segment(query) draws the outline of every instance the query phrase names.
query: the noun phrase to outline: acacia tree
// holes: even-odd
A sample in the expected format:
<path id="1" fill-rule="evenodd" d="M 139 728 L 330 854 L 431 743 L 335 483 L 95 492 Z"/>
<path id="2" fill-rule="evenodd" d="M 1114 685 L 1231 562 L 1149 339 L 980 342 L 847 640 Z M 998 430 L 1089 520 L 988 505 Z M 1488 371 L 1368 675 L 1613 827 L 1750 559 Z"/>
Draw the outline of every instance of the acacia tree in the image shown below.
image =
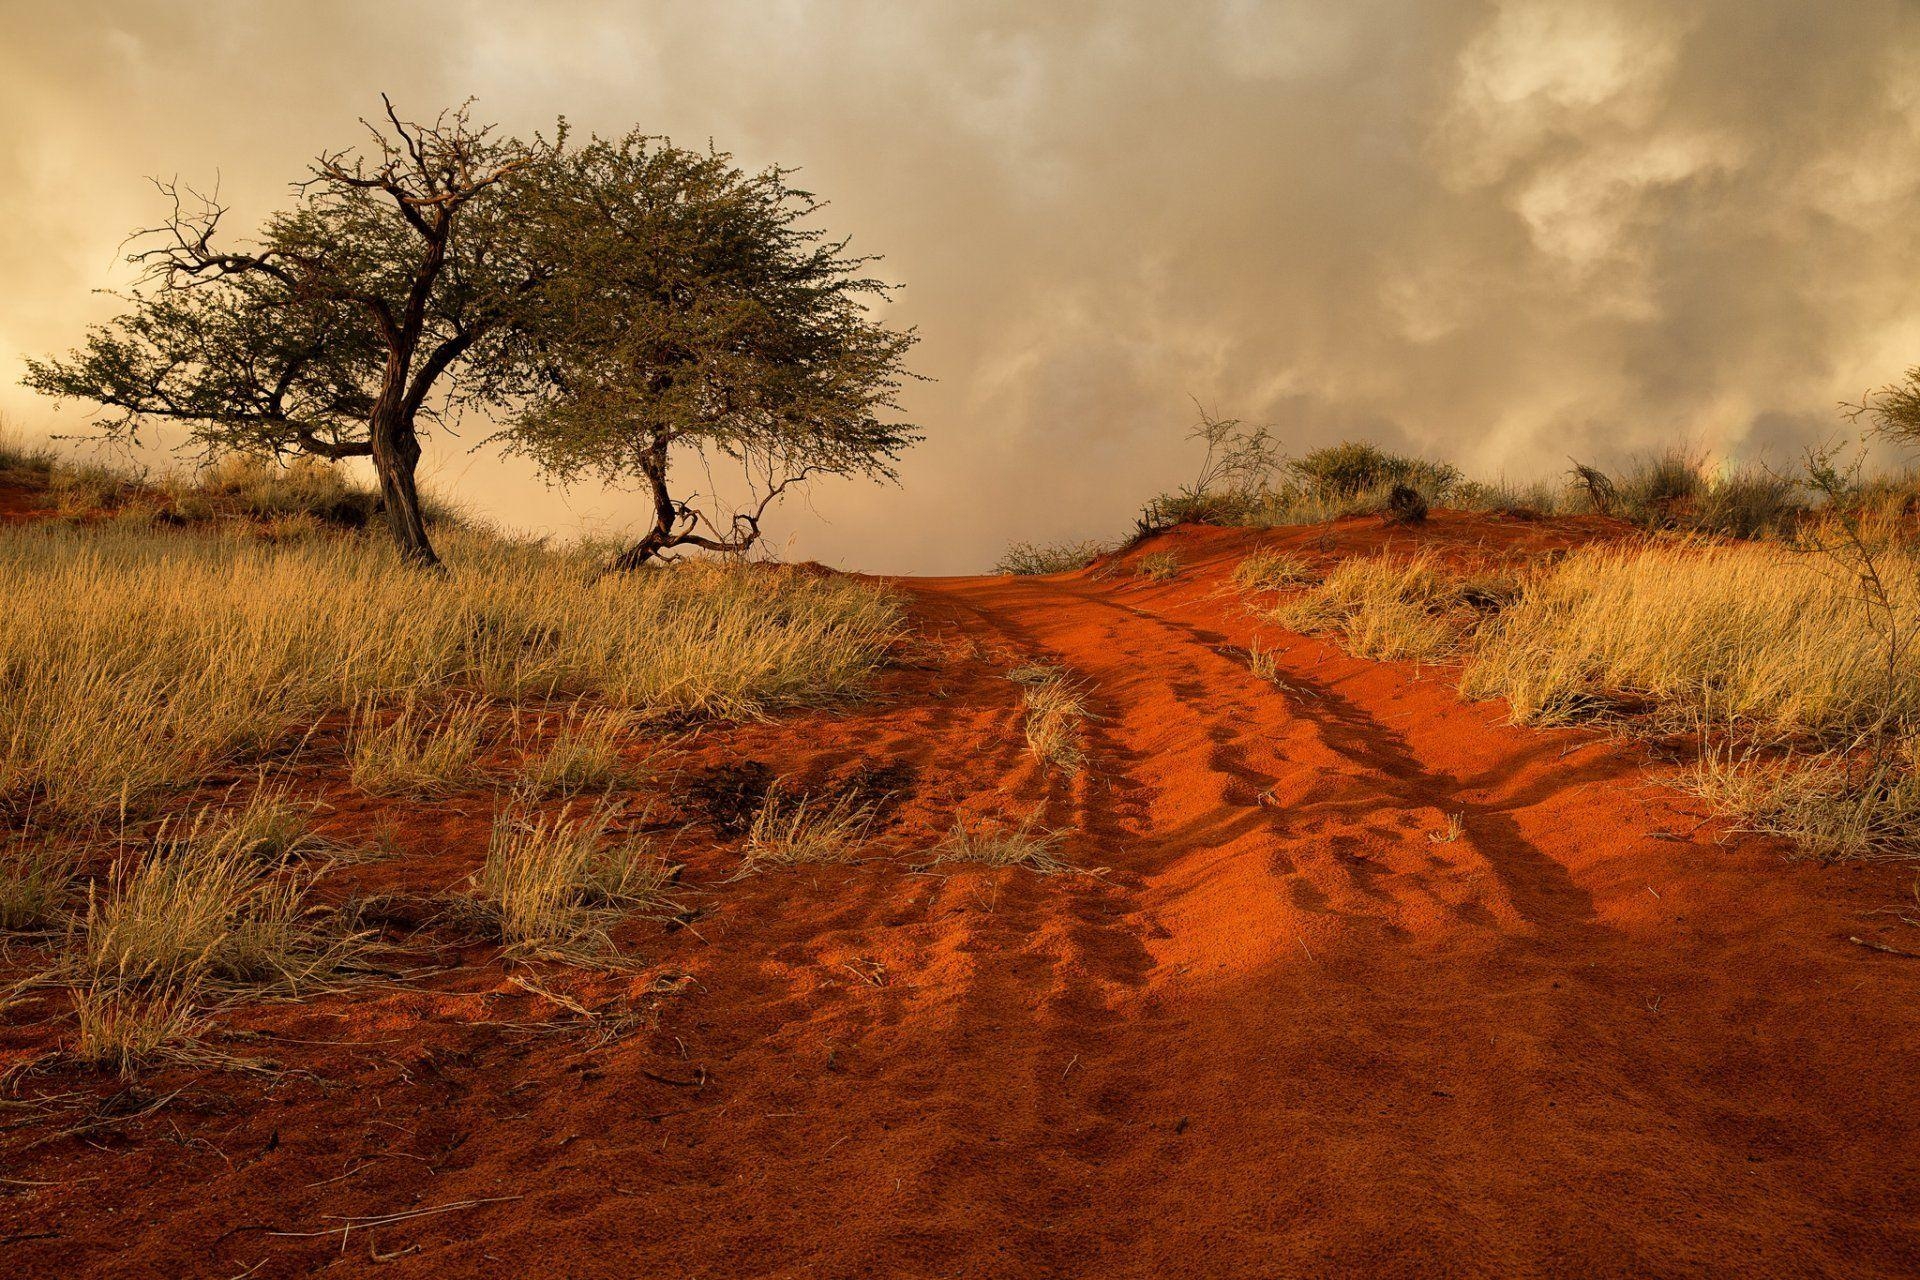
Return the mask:
<path id="1" fill-rule="evenodd" d="M 378 476 L 387 522 L 404 558 L 421 566 L 439 566 L 422 514 L 416 480 L 421 428 L 456 402 L 463 379 L 476 388 L 496 380 L 512 356 L 505 338 L 515 308 L 541 283 L 546 267 L 525 253 L 511 205 L 515 181 L 548 149 L 495 138 L 461 107 L 424 124 L 404 121 L 384 97 L 385 121 L 369 124 L 371 153 L 324 153 L 296 189 L 296 207 L 269 217 L 255 246 L 216 245 L 224 206 L 164 183 L 173 211 L 160 226 L 137 234 L 131 261 L 142 269 L 127 315 L 91 331 L 84 346 L 63 359 L 30 362 L 26 384 L 53 395 L 90 401 L 106 411 L 95 423 L 110 438 L 135 439 L 142 424 L 158 418 L 182 423 L 206 450 L 370 458 Z"/>
<path id="2" fill-rule="evenodd" d="M 910 424 L 888 422 L 914 333 L 888 329 L 869 316 L 868 303 L 885 298 L 891 287 L 865 274 L 871 263 L 807 224 L 821 203 L 787 183 L 792 170 L 741 171 L 727 154 L 679 149 L 666 140 L 637 133 L 545 157 L 528 204 L 537 257 L 558 265 L 514 334 L 524 375 L 493 388 L 511 410 L 503 440 L 563 484 L 584 475 L 641 484 L 652 502 L 653 525 L 610 566 L 632 570 L 678 546 L 741 553 L 760 540 L 762 516 L 780 496 L 817 475 L 852 475 L 892 480 L 899 451 L 919 439 Z M 675 458 L 709 464 L 720 458 L 738 466 L 749 497 L 740 509 L 721 509 L 716 495 L 674 491 Z"/>
<path id="3" fill-rule="evenodd" d="M 1855 421 L 1865 419 L 1874 433 L 1909 445 L 1920 443 L 1920 366 L 1908 367 L 1900 381 L 1883 386 L 1867 394 L 1857 403 L 1843 403 L 1841 407 L 1846 416 Z"/>

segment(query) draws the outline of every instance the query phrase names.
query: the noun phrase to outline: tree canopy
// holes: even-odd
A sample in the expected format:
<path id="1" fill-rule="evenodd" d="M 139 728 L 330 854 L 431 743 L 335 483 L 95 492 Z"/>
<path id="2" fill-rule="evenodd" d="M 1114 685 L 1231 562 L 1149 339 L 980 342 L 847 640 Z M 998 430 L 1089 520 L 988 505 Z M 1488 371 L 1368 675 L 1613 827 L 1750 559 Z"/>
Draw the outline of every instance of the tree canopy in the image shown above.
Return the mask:
<path id="1" fill-rule="evenodd" d="M 505 140 L 458 108 L 423 124 L 403 120 L 389 102 L 365 152 L 324 153 L 251 243 L 228 244 L 218 201 L 163 183 L 173 209 L 158 227 L 136 234 L 132 260 L 141 270 L 124 315 L 95 329 L 67 357 L 28 362 L 27 385 L 98 406 L 97 427 L 111 438 L 134 439 L 155 419 L 181 424 L 205 451 L 371 459 L 393 538 L 410 561 L 437 566 L 415 482 L 423 432 L 465 406 L 484 404 L 502 416 L 501 438 L 561 483 L 587 475 L 645 485 L 654 525 L 618 562 L 631 568 L 680 545 L 737 553 L 755 544 L 769 504 L 819 474 L 892 478 L 898 453 L 919 436 L 891 418 L 914 333 L 886 328 L 869 314 L 891 287 L 867 273 L 871 262 L 809 224 L 822 206 L 777 167 L 748 174 L 719 151 L 694 152 L 639 132 L 570 147 L 564 121 L 552 139 Z M 670 482 L 675 459 L 737 464 L 746 505 L 722 510 L 715 495 L 675 491 Z"/>
<path id="2" fill-rule="evenodd" d="M 516 307 L 543 279 L 543 265 L 525 255 L 511 205 L 539 150 L 472 123 L 464 106 L 423 124 L 403 120 L 388 103 L 384 120 L 367 124 L 372 144 L 366 153 L 324 153 L 296 186 L 294 206 L 267 218 L 256 243 L 228 246 L 222 233 L 223 205 L 173 184 L 159 184 L 173 206 L 162 225 L 137 234 L 131 261 L 142 269 L 126 314 L 91 331 L 82 347 L 63 358 L 28 362 L 27 386 L 99 405 L 98 427 L 110 437 L 136 438 L 143 423 L 157 419 L 180 422 L 206 450 L 371 458 L 378 475 L 388 524 L 404 555 L 419 564 L 438 564 L 420 509 L 416 478 L 421 424 L 433 422 L 467 384 L 475 391 L 497 379 L 512 356 L 504 337 Z"/>
<path id="3" fill-rule="evenodd" d="M 919 438 L 910 424 L 890 421 L 914 332 L 888 329 L 869 313 L 891 287 L 867 273 L 874 259 L 855 255 L 810 224 L 822 203 L 790 184 L 791 169 L 744 172 L 725 153 L 677 148 L 668 140 L 635 133 L 548 156 L 528 205 L 532 255 L 554 268 L 514 335 L 526 376 L 501 389 L 513 397 L 505 443 L 562 482 L 586 475 L 643 485 L 653 505 L 654 524 L 615 563 L 628 569 L 681 545 L 735 553 L 756 543 L 767 507 L 791 487 L 819 474 L 891 479 L 899 452 Z M 748 495 L 742 507 L 722 511 L 714 495 L 674 491 L 671 467 L 676 456 L 709 464 L 718 456 L 738 466 Z"/>

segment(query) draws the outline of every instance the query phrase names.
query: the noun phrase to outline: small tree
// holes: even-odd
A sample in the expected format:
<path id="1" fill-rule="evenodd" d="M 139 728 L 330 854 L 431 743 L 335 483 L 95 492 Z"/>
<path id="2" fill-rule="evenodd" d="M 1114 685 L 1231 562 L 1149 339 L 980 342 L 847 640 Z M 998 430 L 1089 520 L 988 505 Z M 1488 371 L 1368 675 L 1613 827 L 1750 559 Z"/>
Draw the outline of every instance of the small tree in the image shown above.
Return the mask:
<path id="1" fill-rule="evenodd" d="M 1873 433 L 1910 445 L 1920 442 L 1920 365 L 1906 369 L 1901 381 L 1883 386 L 1868 393 L 1857 403 L 1842 403 L 1842 410 L 1850 419 L 1867 421 Z"/>
<path id="2" fill-rule="evenodd" d="M 256 247 L 234 249 L 215 245 L 225 207 L 171 184 L 159 184 L 174 204 L 166 222 L 135 237 L 147 245 L 130 256 L 143 271 L 128 314 L 91 332 L 84 347 L 62 360 L 28 361 L 27 385 L 50 394 L 90 401 L 109 411 L 96 423 L 109 438 L 133 439 L 148 419 L 182 422 L 206 450 L 370 458 L 378 475 L 387 521 L 403 556 L 423 566 L 439 565 L 422 517 L 416 481 L 421 421 L 434 419 L 467 377 L 478 387 L 500 377 L 508 346 L 501 340 L 515 308 L 541 281 L 545 267 L 523 254 L 509 198 L 513 178 L 533 163 L 535 150 L 472 124 L 465 106 L 425 124 L 403 121 L 385 98 L 385 122 L 370 125 L 372 154 L 325 153 L 297 189 L 296 207 L 268 218 Z"/>
<path id="3" fill-rule="evenodd" d="M 611 565 L 632 570 L 678 546 L 740 554 L 760 540 L 763 515 L 782 494 L 818 475 L 857 475 L 891 480 L 899 451 L 919 438 L 908 424 L 888 422 L 914 333 L 890 330 L 869 317 L 868 306 L 891 288 L 864 273 L 874 259 L 853 255 L 806 224 L 822 205 L 788 183 L 790 169 L 744 173 L 725 153 L 690 151 L 636 132 L 618 140 L 600 139 L 543 163 L 529 220 L 539 259 L 560 264 L 516 333 L 526 377 L 496 386 L 497 397 L 513 410 L 503 439 L 563 484 L 585 475 L 641 483 L 652 502 L 653 525 Z M 675 457 L 711 465 L 717 456 L 738 465 L 748 496 L 740 509 L 722 510 L 716 496 L 674 490 Z"/>

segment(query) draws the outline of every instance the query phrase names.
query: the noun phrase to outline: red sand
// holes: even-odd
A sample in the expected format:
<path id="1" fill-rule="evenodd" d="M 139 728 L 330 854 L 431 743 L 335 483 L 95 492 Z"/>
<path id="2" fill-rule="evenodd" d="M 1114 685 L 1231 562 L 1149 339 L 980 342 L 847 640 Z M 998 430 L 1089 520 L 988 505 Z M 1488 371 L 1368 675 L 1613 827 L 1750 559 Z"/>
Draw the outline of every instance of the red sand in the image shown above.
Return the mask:
<path id="1" fill-rule="evenodd" d="M 43 487 L 25 484 L 17 484 L 0 481 L 0 524 L 29 523 L 46 518 L 50 505 Z"/>
<path id="2" fill-rule="evenodd" d="M 1331 554 L 1379 546 L 1377 522 L 1277 534 L 1185 529 L 1161 539 L 1188 567 L 1161 586 L 1126 575 L 906 581 L 930 641 L 864 708 L 706 733 L 680 752 L 683 771 L 743 759 L 816 780 L 865 764 L 910 766 L 909 794 L 875 861 L 727 879 L 737 856 L 705 831 L 681 850 L 707 913 L 687 931 L 636 925 L 626 941 L 657 965 L 637 978 L 586 977 L 545 965 L 538 980 L 590 1005 L 649 1009 L 647 1026 L 598 1049 L 591 1032 L 531 1029 L 568 1015 L 518 986 L 484 947 L 447 952 L 414 987 L 227 1014 L 255 1038 L 228 1044 L 312 1072 L 258 1084 L 229 1072 L 165 1071 L 146 1087 L 182 1093 L 154 1115 L 28 1149 L 45 1121 L 0 1133 L 0 1272 L 16 1275 L 819 1276 L 1913 1275 L 1920 1272 L 1920 961 L 1851 945 L 1853 935 L 1916 951 L 1910 869 L 1789 863 L 1774 843 L 1727 838 L 1629 744 L 1506 726 L 1500 706 L 1461 704 L 1444 670 L 1354 660 L 1319 642 L 1256 626 L 1224 579 L 1245 549 L 1278 543 Z M 942 878 L 908 866 L 953 816 L 1034 810 L 1072 834 L 1061 852 L 1103 877 L 970 869 Z M 1071 784 L 1043 774 L 1024 751 L 1011 665 L 1038 657 L 1071 669 L 1090 690 L 1090 769 Z M 404 813 L 407 857 L 352 870 L 431 892 L 478 864 L 490 801 L 481 793 Z M 1532 554 L 1607 529 L 1448 515 L 1395 540 Z M 1243 649 L 1255 635 L 1279 649 L 1285 691 L 1250 675 Z M 459 1208 L 341 1234 L 347 1218 L 448 1207 Z M 0 1040 L 0 1060 L 56 1033 L 31 1028 Z"/>

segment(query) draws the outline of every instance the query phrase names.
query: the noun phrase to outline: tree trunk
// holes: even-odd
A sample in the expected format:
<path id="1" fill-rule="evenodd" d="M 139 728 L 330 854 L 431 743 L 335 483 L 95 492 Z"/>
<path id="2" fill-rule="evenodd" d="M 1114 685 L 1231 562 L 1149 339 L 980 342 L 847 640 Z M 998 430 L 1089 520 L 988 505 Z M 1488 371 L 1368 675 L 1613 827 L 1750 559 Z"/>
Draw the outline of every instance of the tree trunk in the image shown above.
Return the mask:
<path id="1" fill-rule="evenodd" d="M 606 568 L 608 572 L 631 572 L 639 569 L 665 549 L 668 541 L 657 528 L 613 559 Z"/>
<path id="2" fill-rule="evenodd" d="M 371 426 L 372 456 L 379 480 L 388 527 L 404 561 L 412 566 L 442 571 L 443 566 L 431 542 L 420 507 L 415 471 L 422 451 L 412 424 L 383 406 L 376 409 Z"/>
<path id="3" fill-rule="evenodd" d="M 608 566 L 608 572 L 628 572 L 639 569 L 648 561 L 677 543 L 674 527 L 676 509 L 667 486 L 667 474 L 670 439 L 663 433 L 655 435 L 635 460 L 648 485 L 655 512 L 655 526 L 639 541 L 615 558 Z"/>

